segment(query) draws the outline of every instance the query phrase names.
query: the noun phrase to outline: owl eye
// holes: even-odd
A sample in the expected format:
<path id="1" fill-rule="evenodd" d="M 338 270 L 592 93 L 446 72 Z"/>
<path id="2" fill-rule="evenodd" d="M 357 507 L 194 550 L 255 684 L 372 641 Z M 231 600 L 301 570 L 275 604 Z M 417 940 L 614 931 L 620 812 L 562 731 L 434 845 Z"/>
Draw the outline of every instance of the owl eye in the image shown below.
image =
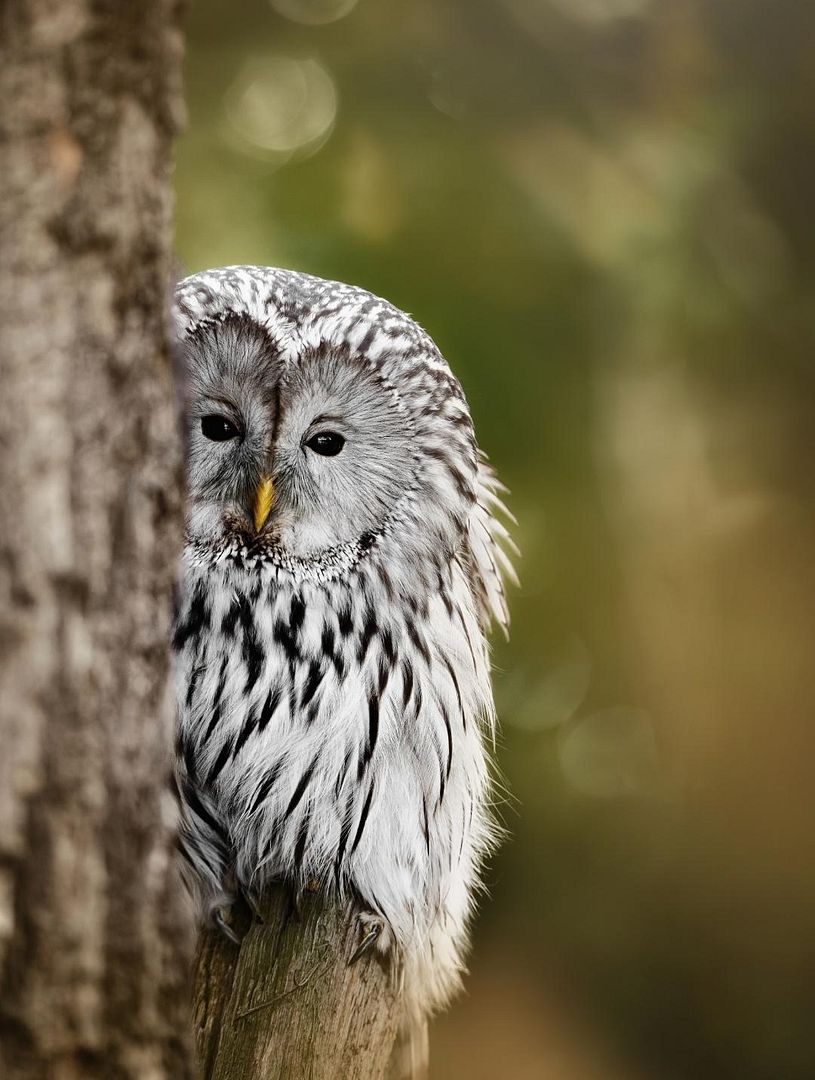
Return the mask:
<path id="1" fill-rule="evenodd" d="M 225 441 L 238 437 L 240 433 L 235 424 L 225 417 L 217 414 L 212 414 L 201 417 L 201 432 L 208 439 L 214 441 Z"/>
<path id="2" fill-rule="evenodd" d="M 343 436 L 335 432 L 320 432 L 307 441 L 305 445 L 318 454 L 325 456 L 336 456 L 343 448 L 345 444 L 345 440 Z"/>

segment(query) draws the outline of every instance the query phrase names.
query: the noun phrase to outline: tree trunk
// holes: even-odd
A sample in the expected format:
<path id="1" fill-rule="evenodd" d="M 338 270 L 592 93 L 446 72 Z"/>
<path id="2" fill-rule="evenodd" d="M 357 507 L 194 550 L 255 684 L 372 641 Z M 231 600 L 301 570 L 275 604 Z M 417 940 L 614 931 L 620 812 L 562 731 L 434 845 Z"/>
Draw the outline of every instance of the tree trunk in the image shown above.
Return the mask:
<path id="1" fill-rule="evenodd" d="M 174 815 L 168 788 L 172 723 L 167 688 L 167 641 L 179 532 L 181 482 L 167 325 L 170 279 L 170 150 L 180 104 L 180 30 L 176 0 L 0 0 L 0 332 L 2 339 L 0 422 L 0 1076 L 158 1080 L 191 1076 L 185 979 L 192 938 L 171 852 Z"/>
<path id="2" fill-rule="evenodd" d="M 286 890 L 278 888 L 263 901 L 263 923 L 246 919 L 237 929 L 246 933 L 239 949 L 216 931 L 206 931 L 200 938 L 197 957 L 194 1020 L 203 1080 L 381 1080 L 388 1066 L 398 1027 L 398 992 L 395 973 L 377 957 L 364 956 L 351 966 L 347 963 L 359 938 L 352 911 L 311 892 L 305 894 L 295 914 Z"/>

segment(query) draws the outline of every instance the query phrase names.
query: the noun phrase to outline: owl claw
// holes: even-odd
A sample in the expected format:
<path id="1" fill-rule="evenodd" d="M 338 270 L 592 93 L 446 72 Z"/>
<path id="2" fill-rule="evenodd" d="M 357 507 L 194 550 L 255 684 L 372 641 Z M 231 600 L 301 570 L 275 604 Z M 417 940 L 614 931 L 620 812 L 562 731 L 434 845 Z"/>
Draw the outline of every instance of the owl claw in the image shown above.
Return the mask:
<path id="1" fill-rule="evenodd" d="M 234 930 L 227 922 L 222 909 L 217 909 L 213 917 L 213 921 L 220 932 L 229 940 L 238 947 L 242 945 L 242 940 Z"/>
<path id="2" fill-rule="evenodd" d="M 364 935 L 349 959 L 347 966 L 353 966 L 358 960 L 372 949 L 378 940 L 383 928 L 381 923 L 377 921 L 366 924 L 361 921 L 361 925 Z"/>
<path id="3" fill-rule="evenodd" d="M 255 922 L 262 923 L 267 922 L 259 905 L 259 900 L 251 889 L 247 887 L 242 887 L 241 891 L 243 898 L 251 912 Z"/>
<path id="4" fill-rule="evenodd" d="M 290 883 L 286 889 L 288 904 L 288 908 L 287 917 L 298 923 L 301 919 L 302 886 Z"/>

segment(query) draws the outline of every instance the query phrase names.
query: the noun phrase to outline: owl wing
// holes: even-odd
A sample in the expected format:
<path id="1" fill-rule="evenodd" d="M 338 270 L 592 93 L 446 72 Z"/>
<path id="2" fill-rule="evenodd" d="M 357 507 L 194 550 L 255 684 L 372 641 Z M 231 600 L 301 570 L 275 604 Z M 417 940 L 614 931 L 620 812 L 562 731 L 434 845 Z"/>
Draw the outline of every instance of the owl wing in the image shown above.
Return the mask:
<path id="1" fill-rule="evenodd" d="M 511 558 L 520 554 L 501 518 L 516 523 L 515 519 L 502 500 L 507 491 L 484 453 L 480 450 L 477 478 L 477 499 L 471 515 L 469 525 L 470 575 L 482 625 L 486 632 L 496 621 L 508 637 L 509 617 L 505 587 L 507 581 L 517 585 L 518 581 Z"/>

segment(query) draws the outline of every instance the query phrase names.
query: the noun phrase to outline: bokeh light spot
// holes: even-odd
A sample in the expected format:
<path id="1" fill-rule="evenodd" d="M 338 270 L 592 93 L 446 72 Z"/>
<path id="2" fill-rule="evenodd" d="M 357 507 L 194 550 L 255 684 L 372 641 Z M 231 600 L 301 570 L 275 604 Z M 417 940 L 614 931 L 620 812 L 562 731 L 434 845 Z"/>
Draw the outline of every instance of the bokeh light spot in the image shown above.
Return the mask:
<path id="1" fill-rule="evenodd" d="M 271 6 L 277 13 L 295 22 L 307 25 L 325 25 L 336 21 L 347 15 L 357 5 L 357 0 L 270 0 Z"/>
<path id="2" fill-rule="evenodd" d="M 554 728 L 571 720 L 585 699 L 591 684 L 592 662 L 584 643 L 574 636 L 549 659 L 540 677 L 535 680 L 505 678 L 508 685 L 504 691 L 504 721 L 514 727 L 528 730 L 544 730 Z"/>
<path id="3" fill-rule="evenodd" d="M 550 0 L 553 6 L 569 17 L 588 24 L 595 23 L 600 24 L 643 15 L 650 5 L 651 0 Z"/>
<path id="4" fill-rule="evenodd" d="M 338 99 L 335 84 L 330 74 L 317 60 L 276 56 L 248 60 L 225 95 L 224 108 L 230 141 L 246 152 L 283 162 L 295 155 L 301 157 L 313 153 L 322 146 L 330 134 L 337 114 Z"/>
<path id="5" fill-rule="evenodd" d="M 583 794 L 604 798 L 656 794 L 659 776 L 657 746 L 651 718 L 643 710 L 625 707 L 615 707 L 601 710 L 582 718 L 566 733 L 560 748 L 561 767 L 568 781 Z"/>

